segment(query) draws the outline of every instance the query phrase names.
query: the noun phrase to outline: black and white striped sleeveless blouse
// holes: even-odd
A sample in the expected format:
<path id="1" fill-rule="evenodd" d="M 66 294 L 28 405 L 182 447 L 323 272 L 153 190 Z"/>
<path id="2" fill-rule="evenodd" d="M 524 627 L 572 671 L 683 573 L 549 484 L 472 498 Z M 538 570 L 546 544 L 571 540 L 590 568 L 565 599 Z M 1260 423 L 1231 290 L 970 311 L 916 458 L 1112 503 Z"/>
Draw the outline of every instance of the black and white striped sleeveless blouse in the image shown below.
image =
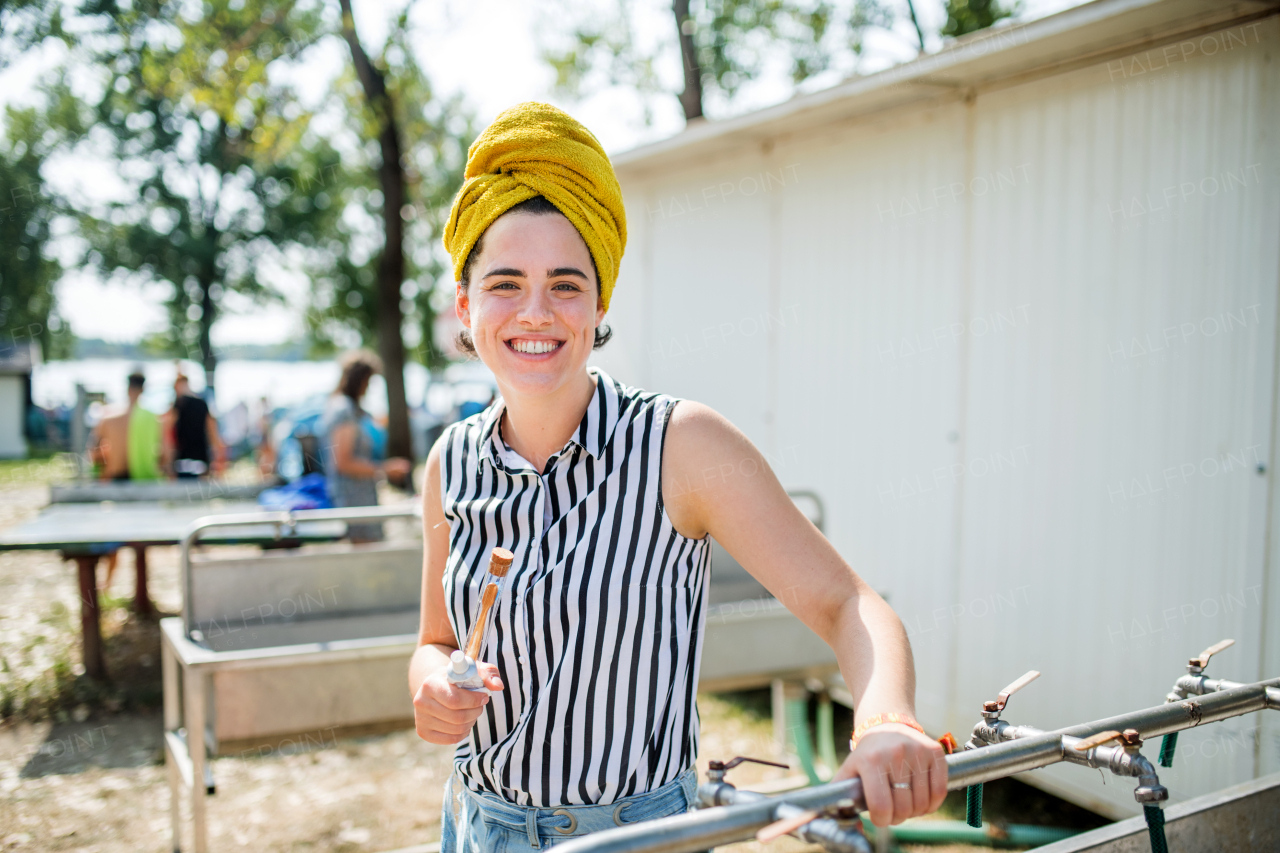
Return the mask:
<path id="1" fill-rule="evenodd" d="M 697 755 L 698 721 L 695 700 L 710 562 L 710 539 L 690 540 L 675 531 L 660 504 L 660 475 L 665 426 L 677 399 L 623 386 L 593 367 L 598 386 L 575 436 L 538 472 L 507 448 L 498 428 L 503 410 L 502 401 L 446 430 L 441 455 L 443 511 L 452 531 L 443 591 L 456 637 L 464 639 L 475 617 L 492 547 L 502 546 L 516 555 L 497 603 L 482 658 L 497 665 L 506 689 L 494 695 L 466 741 L 458 745 L 454 763 L 465 785 L 531 807 L 608 803 L 662 786 L 691 766 Z"/>

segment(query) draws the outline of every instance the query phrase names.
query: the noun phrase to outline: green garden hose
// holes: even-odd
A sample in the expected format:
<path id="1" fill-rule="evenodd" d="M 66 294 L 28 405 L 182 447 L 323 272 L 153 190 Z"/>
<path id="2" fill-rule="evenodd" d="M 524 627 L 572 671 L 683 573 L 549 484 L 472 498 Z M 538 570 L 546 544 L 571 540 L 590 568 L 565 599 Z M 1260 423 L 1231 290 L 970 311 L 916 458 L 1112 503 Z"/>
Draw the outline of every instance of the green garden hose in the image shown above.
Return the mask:
<path id="1" fill-rule="evenodd" d="M 969 827 L 982 828 L 983 783 L 966 787 L 966 822 Z"/>
<path id="2" fill-rule="evenodd" d="M 1178 736 L 1178 732 L 1172 732 L 1163 736 L 1158 758 L 1159 765 L 1166 768 L 1171 768 L 1173 764 L 1174 753 L 1176 748 Z"/>
<path id="3" fill-rule="evenodd" d="M 1165 820 L 1163 810 L 1156 804 L 1145 804 L 1144 811 L 1151 843 L 1152 853 L 1169 853 L 1164 828 Z"/>
<path id="4" fill-rule="evenodd" d="M 787 732 L 798 759 L 811 785 L 821 784 L 822 780 L 818 775 L 814 762 L 814 750 L 808 722 L 808 703 L 807 694 L 796 698 L 786 699 L 785 707 Z"/>
<path id="5" fill-rule="evenodd" d="M 839 769 L 840 763 L 837 758 L 835 748 L 833 716 L 833 704 L 829 695 L 822 693 L 819 697 L 816 720 L 816 734 L 818 754 L 820 759 L 826 766 L 832 776 Z"/>
<path id="6" fill-rule="evenodd" d="M 891 828 L 892 842 L 906 844 L 961 844 L 996 847 L 1036 847 L 1056 842 L 1079 834 L 1081 830 L 1018 824 L 1002 825 L 990 825 L 984 828 L 973 828 L 959 821 L 923 819 L 908 821 Z M 878 831 L 865 817 L 862 821 L 865 833 L 869 838 L 874 840 Z"/>

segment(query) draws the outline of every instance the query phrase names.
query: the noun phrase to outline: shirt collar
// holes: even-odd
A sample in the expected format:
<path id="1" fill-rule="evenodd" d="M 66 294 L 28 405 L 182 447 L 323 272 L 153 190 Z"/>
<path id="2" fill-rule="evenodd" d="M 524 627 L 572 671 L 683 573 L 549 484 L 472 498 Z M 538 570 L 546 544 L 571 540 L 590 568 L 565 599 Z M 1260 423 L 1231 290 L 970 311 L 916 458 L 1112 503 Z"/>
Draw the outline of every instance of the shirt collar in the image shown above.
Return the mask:
<path id="1" fill-rule="evenodd" d="M 612 378 L 599 367 L 589 367 L 588 372 L 595 375 L 596 389 L 578 428 L 558 455 L 563 456 L 576 444 L 597 460 L 602 459 L 620 419 L 620 400 L 617 386 Z M 498 451 L 498 443 L 502 440 L 498 428 L 505 410 L 505 403 L 500 397 L 481 418 L 480 455 L 496 467 L 503 468 Z"/>

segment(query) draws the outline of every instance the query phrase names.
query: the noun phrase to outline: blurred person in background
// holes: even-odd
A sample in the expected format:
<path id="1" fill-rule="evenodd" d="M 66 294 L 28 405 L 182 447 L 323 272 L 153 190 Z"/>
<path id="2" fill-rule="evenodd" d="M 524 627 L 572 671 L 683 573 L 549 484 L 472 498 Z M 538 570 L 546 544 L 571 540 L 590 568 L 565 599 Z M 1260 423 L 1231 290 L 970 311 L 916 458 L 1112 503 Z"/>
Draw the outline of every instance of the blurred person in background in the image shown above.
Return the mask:
<path id="1" fill-rule="evenodd" d="M 277 457 L 273 443 L 271 432 L 274 421 L 272 408 L 269 403 L 268 398 L 264 396 L 260 400 L 260 411 L 253 430 L 253 439 L 255 443 L 255 459 L 260 474 L 264 477 L 269 478 L 274 474 Z"/>
<path id="2" fill-rule="evenodd" d="M 88 451 L 101 479 L 115 481 L 152 481 L 162 479 L 162 433 L 159 418 L 139 404 L 146 378 L 139 367 L 128 376 L 127 398 L 128 402 L 124 410 L 107 415 L 94 427 L 90 439 Z M 107 570 L 101 589 L 109 589 L 117 566 L 119 550 L 112 550 L 107 557 Z"/>
<path id="3" fill-rule="evenodd" d="M 118 481 L 139 480 L 156 480 L 161 478 L 161 428 L 157 416 L 139 405 L 146 378 L 139 368 L 128 376 L 127 403 L 124 409 L 105 416 L 92 430 L 88 451 L 101 479 Z"/>
<path id="4" fill-rule="evenodd" d="M 335 507 L 377 506 L 377 482 L 385 477 L 396 483 L 406 482 L 413 466 L 409 459 L 391 458 L 379 463 L 375 457 L 373 439 L 365 423 L 367 415 L 360 404 L 373 376 L 382 371 L 382 363 L 375 354 L 366 350 L 357 350 L 344 355 L 341 360 L 341 376 L 337 387 L 331 396 L 320 422 L 319 433 L 323 442 L 323 462 L 330 499 Z M 347 528 L 352 542 L 378 541 L 382 538 L 381 524 L 352 524 Z"/>
<path id="5" fill-rule="evenodd" d="M 175 402 L 166 417 L 168 430 L 170 469 L 177 478 L 194 478 L 206 476 L 211 472 L 221 473 L 224 461 L 224 450 L 220 437 L 217 423 L 205 401 L 191 392 L 188 377 L 179 370 L 174 384 Z"/>

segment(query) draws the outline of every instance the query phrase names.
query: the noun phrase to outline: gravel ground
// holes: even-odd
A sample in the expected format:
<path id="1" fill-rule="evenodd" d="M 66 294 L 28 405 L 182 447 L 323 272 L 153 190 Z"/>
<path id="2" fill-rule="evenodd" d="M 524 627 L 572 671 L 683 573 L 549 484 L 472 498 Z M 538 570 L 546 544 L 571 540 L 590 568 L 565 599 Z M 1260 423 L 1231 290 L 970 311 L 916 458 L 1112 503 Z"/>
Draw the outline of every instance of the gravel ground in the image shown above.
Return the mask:
<path id="1" fill-rule="evenodd" d="M 135 619 L 128 606 L 133 592 L 132 553 L 124 553 L 104 602 L 103 632 L 107 642 L 107 663 L 117 685 L 111 693 L 94 693 L 80 680 L 78 605 L 74 565 L 49 552 L 0 552 L 0 683 L 31 722 L 14 713 L 0 724 L 0 851 L 79 851 L 83 853 L 159 853 L 170 850 L 169 797 L 163 768 L 159 686 L 159 637 L 154 621 Z M 451 749 L 424 743 L 410 731 L 352 739 L 313 738 L 309 750 L 251 752 L 212 761 L 218 792 L 208 800 L 211 850 L 387 852 L 438 841 L 442 787 L 448 773 Z M 766 699 L 756 696 L 702 696 L 699 701 L 703 732 L 699 771 L 705 775 L 707 759 L 745 755 L 775 759 Z M 0 528 L 31 518 L 47 500 L 48 468 L 0 469 Z M 149 549 L 151 596 L 162 613 L 176 613 L 180 606 L 176 548 Z M 789 771 L 744 764 L 730 777 L 739 786 L 778 785 Z M 768 847 L 776 853 L 819 850 L 785 837 Z M 765 849 L 759 844 L 747 843 L 719 849 L 741 853 Z M 917 849 L 949 853 L 987 849 L 954 846 Z M 1024 822 L 1044 822 L 1013 813 L 1004 818 Z"/>

